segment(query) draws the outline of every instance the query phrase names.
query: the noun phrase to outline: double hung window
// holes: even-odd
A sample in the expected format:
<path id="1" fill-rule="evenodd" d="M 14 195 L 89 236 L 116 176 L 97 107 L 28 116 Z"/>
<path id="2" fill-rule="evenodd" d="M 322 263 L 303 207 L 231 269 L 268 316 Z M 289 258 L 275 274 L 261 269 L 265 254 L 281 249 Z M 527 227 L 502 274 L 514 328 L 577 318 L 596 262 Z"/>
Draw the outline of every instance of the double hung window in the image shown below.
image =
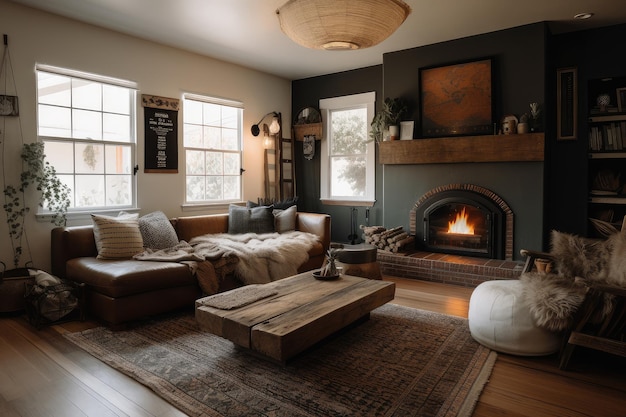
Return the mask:
<path id="1" fill-rule="evenodd" d="M 319 100 L 324 123 L 324 139 L 321 145 L 321 179 L 320 194 L 323 203 L 327 204 L 361 206 L 370 206 L 374 204 L 375 198 L 375 143 L 369 139 L 369 127 L 374 115 L 375 92 Z"/>
<path id="2" fill-rule="evenodd" d="M 136 86 L 132 82 L 48 66 L 38 65 L 36 69 L 37 80 L 38 126 L 38 135 L 44 146 L 47 161 L 54 167 L 59 177 L 71 190 L 71 201 L 70 210 L 81 210 L 132 208 L 136 207 L 136 184 L 134 177 L 136 134 Z"/>
<path id="3" fill-rule="evenodd" d="M 186 203 L 190 204 L 207 203 L 227 203 L 241 200 L 242 190 L 241 176 L 242 144 L 242 104 L 238 102 L 187 94 L 184 99 L 183 109 L 184 113 L 184 139 L 186 178 Z"/>

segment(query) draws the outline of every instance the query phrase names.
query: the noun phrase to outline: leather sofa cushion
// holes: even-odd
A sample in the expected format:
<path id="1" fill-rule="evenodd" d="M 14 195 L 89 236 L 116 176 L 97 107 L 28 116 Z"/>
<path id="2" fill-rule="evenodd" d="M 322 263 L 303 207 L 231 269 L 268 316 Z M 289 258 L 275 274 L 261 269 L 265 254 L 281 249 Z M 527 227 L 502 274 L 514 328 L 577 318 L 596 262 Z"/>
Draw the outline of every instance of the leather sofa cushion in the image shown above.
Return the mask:
<path id="1" fill-rule="evenodd" d="M 84 282 L 92 290 L 114 298 L 137 294 L 167 288 L 180 286 L 197 285 L 196 281 L 187 265 L 173 262 L 155 262 L 128 260 L 102 260 L 91 257 L 73 258 L 67 262 L 67 278 L 77 282 Z"/>
<path id="2" fill-rule="evenodd" d="M 173 220 L 174 227 L 179 238 L 181 240 L 188 242 L 194 237 L 206 234 L 226 233 L 228 230 L 228 214 L 217 214 L 215 215 L 193 216 L 177 218 Z"/>

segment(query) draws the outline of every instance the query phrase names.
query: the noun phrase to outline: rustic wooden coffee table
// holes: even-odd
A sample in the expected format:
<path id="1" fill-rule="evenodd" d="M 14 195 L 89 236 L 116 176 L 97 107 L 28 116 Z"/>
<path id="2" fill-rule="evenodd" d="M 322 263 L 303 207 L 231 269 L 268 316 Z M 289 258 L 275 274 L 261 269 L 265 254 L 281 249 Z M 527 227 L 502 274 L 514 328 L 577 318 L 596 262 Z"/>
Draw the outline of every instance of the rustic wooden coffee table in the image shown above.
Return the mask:
<path id="1" fill-rule="evenodd" d="M 201 329 L 227 339 L 238 345 L 283 363 L 330 335 L 340 330 L 359 319 L 368 318 L 371 311 L 393 299 L 395 292 L 395 283 L 343 275 L 336 280 L 328 281 L 316 280 L 309 271 L 298 275 L 258 286 L 237 288 L 228 292 L 203 298 L 196 301 L 196 319 Z M 227 300 L 234 301 L 234 305 L 225 306 L 219 304 Z M 238 302 L 250 304 L 237 306 Z M 260 291 L 255 296 L 255 288 Z M 217 308 L 211 304 L 222 307 Z"/>

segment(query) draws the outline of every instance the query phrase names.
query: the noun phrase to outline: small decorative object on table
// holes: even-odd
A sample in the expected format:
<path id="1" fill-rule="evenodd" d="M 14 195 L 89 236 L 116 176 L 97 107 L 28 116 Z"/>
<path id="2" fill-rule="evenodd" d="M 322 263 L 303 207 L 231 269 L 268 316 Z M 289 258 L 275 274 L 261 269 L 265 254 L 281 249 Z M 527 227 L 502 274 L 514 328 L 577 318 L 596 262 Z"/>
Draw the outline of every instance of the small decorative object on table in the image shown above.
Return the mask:
<path id="1" fill-rule="evenodd" d="M 327 249 L 326 264 L 321 268 L 319 272 L 314 272 L 313 275 L 316 279 L 324 280 L 328 280 L 337 279 L 340 275 L 336 265 L 337 258 L 339 249 L 333 248 Z"/>

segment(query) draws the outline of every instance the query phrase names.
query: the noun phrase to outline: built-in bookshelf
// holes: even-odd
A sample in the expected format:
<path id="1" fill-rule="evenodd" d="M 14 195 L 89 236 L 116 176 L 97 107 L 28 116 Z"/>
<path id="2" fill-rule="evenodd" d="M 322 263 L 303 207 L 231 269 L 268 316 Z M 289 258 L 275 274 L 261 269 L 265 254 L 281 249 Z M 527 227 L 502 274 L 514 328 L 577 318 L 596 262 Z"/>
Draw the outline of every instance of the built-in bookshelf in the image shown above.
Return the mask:
<path id="1" fill-rule="evenodd" d="M 611 224 L 619 230 L 623 218 L 626 214 L 626 77 L 606 78 L 589 81 L 588 150 L 589 148 L 588 177 L 589 202 L 588 213 L 590 224 L 589 236 L 599 236 L 605 224 Z"/>
<path id="2" fill-rule="evenodd" d="M 615 114 L 606 115 L 596 115 L 589 117 L 589 134 L 588 138 L 589 142 L 589 149 L 591 152 L 614 151 L 619 151 L 626 150 L 626 114 Z"/>

